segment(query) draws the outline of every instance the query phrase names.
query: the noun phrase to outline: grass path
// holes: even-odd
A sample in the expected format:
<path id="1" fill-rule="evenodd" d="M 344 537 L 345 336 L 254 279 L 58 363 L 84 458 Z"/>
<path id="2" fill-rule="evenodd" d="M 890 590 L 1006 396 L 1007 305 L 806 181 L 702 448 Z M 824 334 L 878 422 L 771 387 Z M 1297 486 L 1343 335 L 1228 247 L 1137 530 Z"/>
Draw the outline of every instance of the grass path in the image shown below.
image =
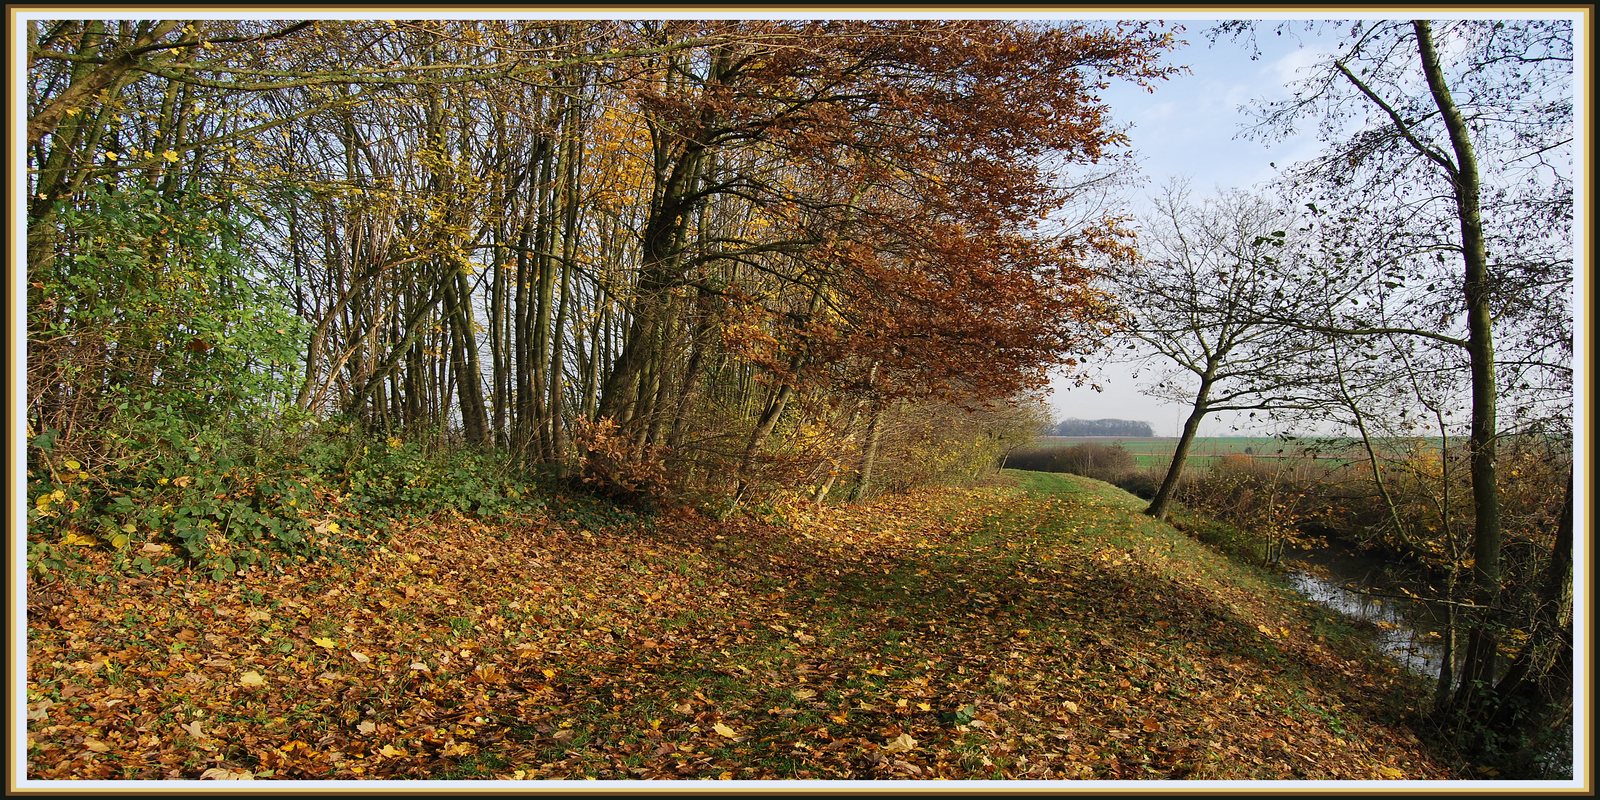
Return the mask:
<path id="1" fill-rule="evenodd" d="M 774 519 L 716 521 L 685 511 L 665 513 L 649 523 L 596 528 L 575 520 L 530 519 L 494 525 L 456 519 L 414 526 L 348 560 L 259 569 L 224 584 L 173 571 L 138 577 L 115 573 L 102 553 L 65 578 L 30 585 L 28 692 L 30 778 L 162 778 L 701 779 L 1442 779 L 1449 775 L 1387 711 L 1409 688 L 1395 667 L 1342 645 L 1327 617 L 1271 581 L 1140 515 L 1136 499 L 1104 484 L 1063 474 L 1014 473 L 991 487 L 933 490 L 842 508 L 797 507 Z"/>

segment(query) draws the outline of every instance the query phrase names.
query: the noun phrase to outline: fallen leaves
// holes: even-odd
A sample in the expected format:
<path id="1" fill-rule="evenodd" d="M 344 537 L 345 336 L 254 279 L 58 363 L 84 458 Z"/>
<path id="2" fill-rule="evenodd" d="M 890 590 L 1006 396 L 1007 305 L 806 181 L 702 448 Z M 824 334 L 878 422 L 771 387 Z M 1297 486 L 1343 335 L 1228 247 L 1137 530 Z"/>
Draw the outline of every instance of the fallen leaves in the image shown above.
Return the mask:
<path id="1" fill-rule="evenodd" d="M 738 517 L 717 521 L 674 510 L 651 528 L 577 530 L 545 520 L 497 541 L 481 523 L 455 520 L 404 532 L 353 562 L 288 564 L 221 583 L 189 581 L 178 569 L 115 584 L 60 584 L 67 598 L 29 621 L 29 771 L 42 777 L 191 778 L 204 767 L 206 780 L 477 777 L 600 778 L 1152 778 L 1373 777 L 1442 775 L 1410 742 L 1364 721 L 1356 666 L 1323 685 L 1287 685 L 1276 666 L 1250 654 L 1294 640 L 1281 623 L 1233 587 L 1175 586 L 1160 575 L 1105 571 L 1092 557 L 1103 544 L 1085 528 L 1064 544 L 1046 529 L 1050 519 L 1084 520 L 1081 507 L 990 489 L 925 493 L 815 512 L 782 528 Z M 1293 690 L 1345 718 L 1338 735 L 1296 706 Z M 1003 541 L 975 536 L 1004 529 Z"/>

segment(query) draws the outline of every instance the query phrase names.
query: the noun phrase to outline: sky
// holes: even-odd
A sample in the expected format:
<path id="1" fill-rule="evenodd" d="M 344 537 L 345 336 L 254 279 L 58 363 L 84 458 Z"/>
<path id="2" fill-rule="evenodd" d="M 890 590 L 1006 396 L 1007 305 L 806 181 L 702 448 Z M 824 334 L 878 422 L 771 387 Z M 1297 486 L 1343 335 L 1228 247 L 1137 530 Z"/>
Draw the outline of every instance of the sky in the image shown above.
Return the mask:
<path id="1" fill-rule="evenodd" d="M 1243 131 L 1251 117 L 1240 108 L 1256 100 L 1286 97 L 1286 84 L 1319 53 L 1332 47 L 1328 42 L 1293 36 L 1276 37 L 1265 31 L 1258 38 L 1259 58 L 1253 61 L 1251 47 L 1225 38 L 1213 45 L 1206 35 L 1211 20 L 1180 20 L 1185 29 L 1179 36 L 1189 43 L 1171 53 L 1169 63 L 1188 67 L 1190 72 L 1159 83 L 1153 93 L 1130 85 L 1114 85 L 1104 95 L 1117 123 L 1128 125 L 1131 145 L 1141 169 L 1143 185 L 1129 190 L 1124 200 L 1135 215 L 1149 207 L 1149 201 L 1171 179 L 1187 179 L 1198 196 L 1229 188 L 1247 188 L 1274 178 L 1274 164 L 1284 165 L 1316 155 L 1319 145 L 1313 132 L 1302 132 L 1284 141 L 1264 142 L 1244 137 Z M 1115 418 L 1148 421 L 1157 436 L 1176 436 L 1189 407 L 1146 396 L 1140 389 L 1152 372 L 1143 369 L 1144 380 L 1134 378 L 1132 366 L 1101 364 L 1097 370 L 1098 392 L 1062 376 L 1053 382 L 1049 401 L 1054 418 Z M 1233 428 L 1248 421 L 1239 415 L 1218 413 L 1203 419 L 1199 435 L 1216 436 L 1247 433 Z"/>

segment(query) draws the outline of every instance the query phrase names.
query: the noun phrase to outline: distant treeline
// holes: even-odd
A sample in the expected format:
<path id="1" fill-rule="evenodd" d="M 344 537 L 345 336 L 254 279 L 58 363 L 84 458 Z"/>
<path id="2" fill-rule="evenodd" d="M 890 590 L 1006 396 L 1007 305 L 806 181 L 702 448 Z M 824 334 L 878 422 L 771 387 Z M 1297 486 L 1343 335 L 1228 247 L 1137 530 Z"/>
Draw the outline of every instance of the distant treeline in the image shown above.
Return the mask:
<path id="1" fill-rule="evenodd" d="M 1054 436 L 1109 436 L 1150 437 L 1154 436 L 1153 429 L 1149 423 L 1142 421 L 1115 419 L 1102 419 L 1090 420 L 1069 418 L 1058 422 L 1051 431 Z"/>

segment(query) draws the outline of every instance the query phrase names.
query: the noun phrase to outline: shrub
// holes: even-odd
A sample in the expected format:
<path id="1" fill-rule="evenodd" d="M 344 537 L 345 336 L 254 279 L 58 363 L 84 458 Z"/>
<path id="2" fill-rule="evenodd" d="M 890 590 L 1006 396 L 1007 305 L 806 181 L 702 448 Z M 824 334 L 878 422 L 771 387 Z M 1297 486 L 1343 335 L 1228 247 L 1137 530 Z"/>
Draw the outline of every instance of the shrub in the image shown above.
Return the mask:
<path id="1" fill-rule="evenodd" d="M 1049 472 L 1064 472 L 1114 482 L 1137 470 L 1135 457 L 1119 445 L 1088 443 L 1086 444 L 1052 447 L 1035 447 L 1016 450 L 1006 459 L 1006 466 L 1019 469 Z"/>
<path id="2" fill-rule="evenodd" d="M 1147 471 L 1134 471 L 1117 478 L 1113 483 L 1126 491 L 1143 499 L 1149 500 L 1154 498 L 1158 491 L 1162 480 L 1161 476 Z"/>

